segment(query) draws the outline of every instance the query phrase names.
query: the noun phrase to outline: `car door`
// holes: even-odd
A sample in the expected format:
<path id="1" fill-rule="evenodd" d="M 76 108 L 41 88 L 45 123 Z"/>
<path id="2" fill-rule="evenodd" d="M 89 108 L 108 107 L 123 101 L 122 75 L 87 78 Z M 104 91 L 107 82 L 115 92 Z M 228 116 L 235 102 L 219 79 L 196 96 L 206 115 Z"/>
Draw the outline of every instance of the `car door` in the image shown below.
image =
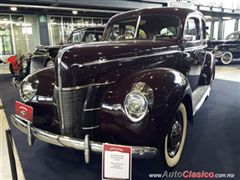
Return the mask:
<path id="1" fill-rule="evenodd" d="M 204 49 L 206 48 L 206 44 L 203 40 L 203 36 L 207 37 L 206 36 L 205 33 L 205 29 L 202 28 L 204 21 L 201 20 L 201 17 L 194 16 L 190 16 L 186 19 L 183 32 L 182 51 L 182 57 L 181 64 L 183 73 L 186 75 L 190 83 L 190 85 L 193 91 L 198 87 L 199 80 L 202 68 L 204 61 L 205 52 Z"/>

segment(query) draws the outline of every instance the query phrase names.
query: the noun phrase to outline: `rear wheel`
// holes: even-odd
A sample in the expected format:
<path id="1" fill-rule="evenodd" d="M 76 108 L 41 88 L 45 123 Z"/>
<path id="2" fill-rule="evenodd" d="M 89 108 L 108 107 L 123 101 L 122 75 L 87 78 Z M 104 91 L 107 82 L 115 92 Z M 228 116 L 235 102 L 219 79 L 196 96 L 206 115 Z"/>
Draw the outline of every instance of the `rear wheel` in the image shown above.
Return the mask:
<path id="1" fill-rule="evenodd" d="M 231 63 L 233 59 L 233 56 L 231 52 L 227 52 L 223 53 L 222 58 L 221 56 L 221 60 L 220 58 L 222 64 L 227 65 Z"/>
<path id="2" fill-rule="evenodd" d="M 185 141 L 186 137 L 187 127 L 187 113 L 185 105 L 182 103 L 181 103 L 178 108 L 178 110 L 171 126 L 170 131 L 168 134 L 166 134 L 164 141 L 164 156 L 166 165 L 171 168 L 177 165 L 181 157 L 181 153 L 182 154 Z"/>

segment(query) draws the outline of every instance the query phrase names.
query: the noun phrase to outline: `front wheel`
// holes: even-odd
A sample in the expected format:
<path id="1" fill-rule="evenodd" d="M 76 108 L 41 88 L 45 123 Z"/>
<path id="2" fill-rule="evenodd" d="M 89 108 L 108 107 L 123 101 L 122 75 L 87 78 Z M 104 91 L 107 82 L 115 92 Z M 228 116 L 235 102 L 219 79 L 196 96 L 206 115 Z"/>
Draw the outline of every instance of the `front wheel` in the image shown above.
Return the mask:
<path id="1" fill-rule="evenodd" d="M 166 135 L 164 141 L 164 152 L 165 162 L 167 166 L 171 168 L 177 165 L 181 157 L 181 153 L 182 154 L 185 141 L 186 137 L 187 127 L 187 113 L 185 105 L 182 103 L 181 103 L 178 108 L 178 110 L 172 124 L 170 128 L 170 132 L 167 134 Z"/>

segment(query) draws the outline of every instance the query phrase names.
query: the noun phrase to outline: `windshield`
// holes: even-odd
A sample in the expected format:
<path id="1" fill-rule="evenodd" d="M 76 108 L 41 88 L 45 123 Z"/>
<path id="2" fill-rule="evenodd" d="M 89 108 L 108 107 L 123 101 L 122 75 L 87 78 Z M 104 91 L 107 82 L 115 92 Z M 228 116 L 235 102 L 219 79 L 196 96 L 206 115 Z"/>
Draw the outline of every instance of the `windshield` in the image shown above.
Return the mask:
<path id="1" fill-rule="evenodd" d="M 239 34 L 235 33 L 231 33 L 233 34 L 229 34 L 226 38 L 226 40 L 235 40 L 240 39 Z"/>
<path id="2" fill-rule="evenodd" d="M 90 30 L 84 29 L 80 29 L 82 30 L 77 30 L 72 33 L 69 38 L 69 41 L 67 41 L 71 44 L 79 44 L 85 42 L 93 42 L 102 40 L 102 33 L 104 32 L 100 31 Z"/>
<path id="3" fill-rule="evenodd" d="M 139 17 L 131 18 L 127 19 L 123 19 L 119 21 L 113 23 L 108 27 L 106 32 L 107 32 L 106 40 L 114 41 L 123 40 L 131 40 L 140 39 L 144 40 L 165 39 L 173 39 L 177 38 L 179 31 L 179 21 L 177 17 L 172 16 L 159 14 L 160 15 L 147 15 Z"/>

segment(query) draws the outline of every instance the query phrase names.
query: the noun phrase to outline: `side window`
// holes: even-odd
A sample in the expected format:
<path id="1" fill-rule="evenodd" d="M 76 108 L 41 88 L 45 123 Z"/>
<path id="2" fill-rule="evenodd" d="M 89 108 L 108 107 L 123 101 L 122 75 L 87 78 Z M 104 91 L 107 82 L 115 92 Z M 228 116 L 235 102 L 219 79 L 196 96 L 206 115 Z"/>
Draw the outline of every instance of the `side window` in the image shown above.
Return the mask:
<path id="1" fill-rule="evenodd" d="M 186 23 L 185 26 L 184 34 L 185 38 L 187 38 L 193 41 L 196 40 L 200 40 L 200 31 L 199 20 L 196 18 L 189 18 Z"/>
<path id="2" fill-rule="evenodd" d="M 135 28 L 133 25 L 124 24 L 118 25 L 120 24 L 114 24 L 112 28 L 111 32 L 109 36 L 109 40 L 125 40 L 123 39 L 127 40 L 132 39 L 134 38 Z"/>

